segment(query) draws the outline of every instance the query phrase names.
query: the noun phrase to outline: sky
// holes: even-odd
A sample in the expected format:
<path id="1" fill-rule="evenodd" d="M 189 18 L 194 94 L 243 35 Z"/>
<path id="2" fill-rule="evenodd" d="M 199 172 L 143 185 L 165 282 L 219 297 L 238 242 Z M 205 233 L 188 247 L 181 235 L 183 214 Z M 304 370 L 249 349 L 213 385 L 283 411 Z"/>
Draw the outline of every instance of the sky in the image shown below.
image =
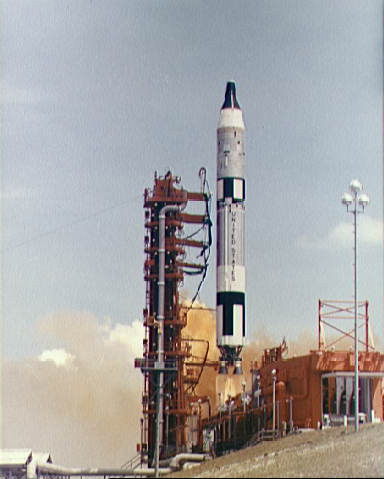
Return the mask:
<path id="1" fill-rule="evenodd" d="M 121 327 L 132 328 L 145 307 L 143 191 L 153 185 L 154 171 L 163 176 L 169 169 L 181 178 L 184 187 L 195 192 L 200 190 L 198 171 L 204 165 L 213 195 L 216 181 L 216 127 L 227 80 L 234 80 L 246 125 L 246 243 L 248 340 L 253 340 L 261 327 L 279 343 L 283 336 L 295 340 L 304 330 L 316 337 L 318 299 L 353 299 L 353 242 L 352 219 L 339 200 L 353 178 L 359 178 L 372 202 L 358 220 L 358 296 L 368 300 L 373 331 L 378 344 L 384 345 L 382 220 L 383 216 L 383 12 L 382 0 L 273 0 L 241 1 L 131 0 L 1 0 L 0 4 L 1 202 L 1 274 L 2 357 L 4 361 L 44 360 L 51 351 L 63 350 L 55 358 L 65 357 L 65 338 L 45 331 L 50 318 L 91 316 L 102 329 L 108 323 L 109 333 Z M 206 280 L 198 299 L 212 309 L 215 305 L 215 254 L 213 250 Z M 186 280 L 183 295 L 190 298 L 197 284 Z"/>

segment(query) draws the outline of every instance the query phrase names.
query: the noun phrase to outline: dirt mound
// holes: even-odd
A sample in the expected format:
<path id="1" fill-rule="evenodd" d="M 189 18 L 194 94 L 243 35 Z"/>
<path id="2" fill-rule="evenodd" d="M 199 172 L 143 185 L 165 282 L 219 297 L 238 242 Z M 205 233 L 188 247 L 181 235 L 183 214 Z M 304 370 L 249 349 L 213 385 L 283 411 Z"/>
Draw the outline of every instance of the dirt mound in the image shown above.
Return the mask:
<path id="1" fill-rule="evenodd" d="M 266 477 L 384 477 L 384 424 L 361 425 L 359 432 L 355 433 L 352 427 L 345 432 L 344 428 L 333 428 L 320 431 L 306 431 L 272 442 L 265 442 L 204 463 L 198 466 L 172 474 L 166 477 L 200 478 L 219 477 L 249 478 Z"/>

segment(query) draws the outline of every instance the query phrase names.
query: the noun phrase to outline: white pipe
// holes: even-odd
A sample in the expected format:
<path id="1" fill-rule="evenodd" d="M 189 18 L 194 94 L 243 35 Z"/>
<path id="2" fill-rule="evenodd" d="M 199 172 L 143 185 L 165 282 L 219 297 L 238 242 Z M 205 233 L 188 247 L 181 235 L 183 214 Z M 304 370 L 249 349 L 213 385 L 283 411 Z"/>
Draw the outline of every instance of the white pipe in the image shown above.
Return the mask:
<path id="1" fill-rule="evenodd" d="M 113 469 L 101 468 L 91 469 L 69 468 L 51 464 L 45 463 L 43 464 L 37 464 L 37 473 L 46 474 L 55 474 L 65 476 L 106 476 L 111 475 L 121 477 L 143 476 L 150 477 L 155 476 L 155 468 L 141 469 L 140 468 L 134 469 L 129 469 L 125 470 L 121 469 Z M 160 475 L 170 474 L 173 470 L 170 468 L 162 468 L 158 471 Z"/>
<path id="2" fill-rule="evenodd" d="M 65 476 L 103 476 L 112 475 L 120 477 L 144 476 L 151 477 L 155 475 L 155 468 L 140 468 L 123 470 L 125 469 L 91 468 L 92 469 L 70 468 L 48 463 L 36 463 L 36 474 L 53 474 Z M 183 465 L 188 462 L 203 462 L 206 458 L 205 454 L 182 453 L 170 459 L 162 462 L 163 463 L 168 462 L 170 467 L 163 467 L 158 469 L 158 473 L 161 475 L 169 474 L 175 470 L 181 469 Z"/>
<path id="3" fill-rule="evenodd" d="M 205 461 L 207 455 L 203 454 L 202 454 L 181 453 L 172 458 L 170 462 L 170 468 L 175 469 L 180 469 L 183 465 L 184 463 L 189 462 L 201 462 Z"/>
<path id="4" fill-rule="evenodd" d="M 183 462 L 186 460 L 188 462 L 200 462 L 204 461 L 207 457 L 211 457 L 209 455 L 198 453 L 180 453 L 178 455 L 164 459 L 161 460 L 160 463 L 161 466 L 167 466 L 176 468 L 180 461 Z"/>
<path id="5" fill-rule="evenodd" d="M 158 356 L 157 360 L 161 369 L 164 369 L 164 310 L 165 288 L 165 232 L 166 214 L 169 212 L 180 212 L 186 207 L 186 203 L 179 205 L 166 205 L 160 210 L 159 217 L 159 262 L 158 285 L 158 309 L 157 320 L 159 324 L 158 333 Z M 163 396 L 164 380 L 164 372 L 160 370 L 159 376 L 157 409 L 156 428 L 155 457 L 155 471 L 157 471 L 159 467 L 160 449 L 160 443 L 163 437 L 163 425 L 164 421 L 163 412 L 163 404 L 164 400 Z M 155 477 L 158 477 L 156 472 Z"/>

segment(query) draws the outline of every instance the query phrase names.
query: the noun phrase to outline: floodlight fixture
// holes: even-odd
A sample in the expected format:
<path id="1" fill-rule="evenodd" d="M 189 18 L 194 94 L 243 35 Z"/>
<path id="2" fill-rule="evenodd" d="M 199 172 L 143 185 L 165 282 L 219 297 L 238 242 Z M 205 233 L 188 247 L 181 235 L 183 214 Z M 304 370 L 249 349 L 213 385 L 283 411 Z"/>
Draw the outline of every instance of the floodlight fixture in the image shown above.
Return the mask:
<path id="1" fill-rule="evenodd" d="M 358 202 L 360 206 L 364 209 L 369 203 L 370 201 L 369 196 L 363 193 L 359 195 Z"/>
<path id="2" fill-rule="evenodd" d="M 361 182 L 357 179 L 355 179 L 351 181 L 350 185 L 350 189 L 354 194 L 358 193 L 362 191 L 362 186 Z"/>
<path id="3" fill-rule="evenodd" d="M 347 207 L 352 204 L 353 200 L 353 198 L 351 194 L 349 193 L 344 193 L 342 197 L 342 204 L 346 205 Z"/>

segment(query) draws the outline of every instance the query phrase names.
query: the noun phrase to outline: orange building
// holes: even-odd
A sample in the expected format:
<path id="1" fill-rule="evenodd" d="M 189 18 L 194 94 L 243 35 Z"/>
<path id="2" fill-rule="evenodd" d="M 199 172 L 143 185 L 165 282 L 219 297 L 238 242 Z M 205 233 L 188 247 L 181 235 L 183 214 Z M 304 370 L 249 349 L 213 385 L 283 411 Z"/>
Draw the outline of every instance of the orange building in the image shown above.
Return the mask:
<path id="1" fill-rule="evenodd" d="M 276 429 L 295 426 L 302 428 L 317 428 L 325 425 L 342 424 L 345 416 L 352 422 L 354 415 L 354 353 L 349 351 L 329 351 L 323 350 L 311 351 L 307 355 L 286 359 L 282 358 L 281 347 L 265 351 L 262 368 L 252 370 L 253 376 L 254 392 L 260 390 L 263 404 L 259 404 L 266 410 L 267 428 L 275 425 Z M 382 385 L 384 374 L 384 354 L 368 351 L 359 353 L 359 409 L 361 422 L 368 422 L 384 419 L 383 412 L 383 398 Z M 275 407 L 273 412 L 273 403 Z"/>
<path id="2" fill-rule="evenodd" d="M 219 407 L 217 415 L 205 417 L 200 421 L 201 427 L 198 444 L 199 450 L 212 451 L 218 455 L 243 447 L 249 443 L 278 438 L 299 428 L 318 428 L 355 422 L 355 400 L 354 391 L 355 377 L 354 330 L 351 323 L 357 315 L 356 327 L 365 331 L 358 338 L 359 402 L 359 422 L 376 422 L 384 420 L 384 354 L 375 350 L 368 319 L 368 301 L 359 301 L 355 310 L 353 301 L 323 301 L 319 300 L 318 349 L 312 350 L 301 356 L 286 358 L 287 346 L 285 340 L 277 347 L 264 350 L 260 367 L 256 360 L 251 365 L 252 391 L 246 390 L 246 382 L 242 383 L 243 392 L 234 397 L 229 396 Z M 325 328 L 332 329 L 333 335 L 326 339 Z M 335 344 L 343 345 L 344 349 L 336 350 Z"/>

